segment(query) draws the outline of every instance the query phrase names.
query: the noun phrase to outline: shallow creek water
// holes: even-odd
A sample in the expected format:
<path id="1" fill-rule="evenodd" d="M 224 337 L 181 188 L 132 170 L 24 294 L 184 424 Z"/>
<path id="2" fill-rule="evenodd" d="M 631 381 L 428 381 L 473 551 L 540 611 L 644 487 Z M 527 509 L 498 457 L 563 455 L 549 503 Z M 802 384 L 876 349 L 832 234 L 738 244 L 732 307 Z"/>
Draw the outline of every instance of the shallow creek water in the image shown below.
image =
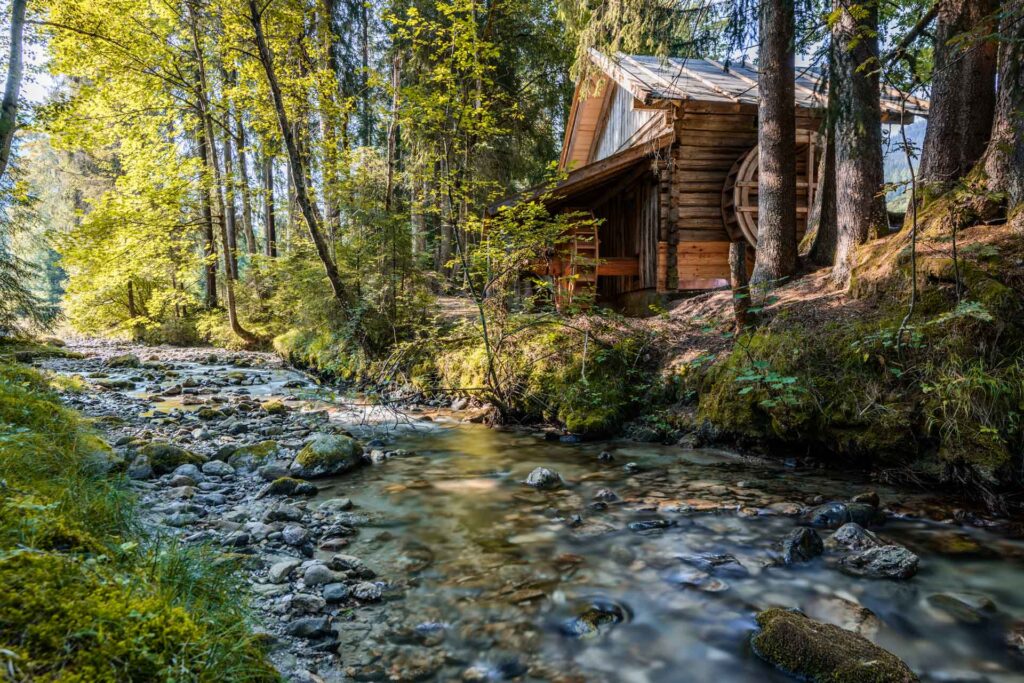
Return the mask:
<path id="1" fill-rule="evenodd" d="M 623 442 L 564 444 L 531 432 L 499 430 L 457 422 L 458 414 L 414 413 L 396 422 L 386 413 L 363 414 L 322 393 L 316 397 L 283 386 L 299 377 L 294 371 L 176 364 L 181 377 L 256 372 L 261 380 L 243 392 L 258 397 L 283 396 L 297 409 L 324 408 L 363 439 L 384 438 L 385 450 L 406 449 L 412 453 L 323 482 L 318 499 L 349 496 L 364 525 L 345 552 L 360 557 L 389 584 L 383 603 L 360 607 L 358 620 L 337 619 L 344 665 L 346 650 L 364 653 L 384 644 L 443 652 L 445 663 L 432 680 L 454 680 L 474 664 L 491 679 L 664 683 L 670 681 L 791 681 L 759 660 L 748 647 L 756 612 L 771 605 L 798 608 L 817 619 L 857 629 L 904 660 L 927 681 L 1024 681 L 1023 661 L 1007 647 L 1007 635 L 1024 617 L 1024 543 L 985 531 L 911 517 L 890 520 L 877 532 L 920 555 L 920 573 L 908 581 L 869 580 L 841 574 L 829 553 L 801 566 L 778 566 L 778 543 L 798 522 L 787 513 L 816 499 L 841 500 L 871 488 L 879 492 L 884 507 L 904 511 L 928 509 L 926 495 L 877 487 L 856 478 L 745 458 L 729 452 Z M 522 483 L 537 465 L 556 470 L 566 483 L 559 491 L 535 491 Z M 591 506 L 599 489 L 612 489 L 621 500 L 602 509 Z M 183 409 L 179 397 L 152 402 L 157 413 Z M 629 524 L 650 519 L 667 520 L 671 527 L 643 531 Z M 711 555 L 732 555 L 737 562 L 710 567 L 704 560 Z M 130 395 L 143 396 L 149 388 L 143 383 Z M 601 451 L 612 453 L 612 463 L 598 460 Z"/>

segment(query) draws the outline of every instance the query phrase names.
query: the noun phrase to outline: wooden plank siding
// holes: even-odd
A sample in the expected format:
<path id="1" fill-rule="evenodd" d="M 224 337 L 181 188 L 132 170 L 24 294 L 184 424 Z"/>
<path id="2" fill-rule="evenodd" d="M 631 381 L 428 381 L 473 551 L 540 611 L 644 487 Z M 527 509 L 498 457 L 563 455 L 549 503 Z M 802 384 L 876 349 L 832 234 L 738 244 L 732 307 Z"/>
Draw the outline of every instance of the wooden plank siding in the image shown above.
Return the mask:
<path id="1" fill-rule="evenodd" d="M 641 129 L 645 128 L 654 118 L 664 116 L 661 112 L 634 108 L 634 97 L 621 87 L 614 87 L 605 106 L 593 146 L 589 161 L 593 162 L 605 158 L 626 147 Z"/>

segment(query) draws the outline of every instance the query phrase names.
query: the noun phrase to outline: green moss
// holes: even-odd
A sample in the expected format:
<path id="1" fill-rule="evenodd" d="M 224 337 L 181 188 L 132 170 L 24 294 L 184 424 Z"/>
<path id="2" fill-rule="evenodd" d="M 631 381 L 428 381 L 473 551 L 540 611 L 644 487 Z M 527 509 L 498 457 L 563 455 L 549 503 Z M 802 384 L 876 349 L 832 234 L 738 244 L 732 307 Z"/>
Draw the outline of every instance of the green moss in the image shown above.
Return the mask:
<path id="1" fill-rule="evenodd" d="M 752 639 L 752 646 L 757 655 L 789 674 L 816 683 L 913 683 L 919 679 L 900 659 L 857 634 L 832 625 L 813 621 L 800 613 L 774 608 L 759 613 L 756 620 L 761 629 Z"/>
<path id="2" fill-rule="evenodd" d="M 363 451 L 362 446 L 353 438 L 343 435 L 323 435 L 316 438 L 302 448 L 296 456 L 296 462 L 304 468 L 333 468 L 342 463 L 354 463 Z"/>
<path id="3" fill-rule="evenodd" d="M 280 446 L 274 440 L 266 440 L 258 443 L 242 446 L 236 449 L 228 458 L 227 462 L 234 467 L 242 467 L 255 468 L 263 465 L 277 458 L 280 453 Z"/>
<path id="4" fill-rule="evenodd" d="M 262 402 L 261 407 L 268 415 L 278 415 L 288 413 L 288 408 L 282 401 L 275 399 Z"/>
<path id="5" fill-rule="evenodd" d="M 108 681 L 140 680 L 229 680 L 272 681 L 278 678 L 250 631 L 242 590 L 229 568 L 222 569 L 215 558 L 182 547 L 154 548 L 132 522 L 133 496 L 96 463 L 113 453 L 76 413 L 61 407 L 43 375 L 21 368 L 0 365 L 0 521 L 0 646 L 4 668 L 15 680 Z"/>
<path id="6" fill-rule="evenodd" d="M 164 442 L 151 442 L 140 449 L 140 453 L 148 458 L 155 473 L 164 474 L 171 472 L 178 467 L 185 464 L 201 465 L 206 461 L 203 457 L 170 443 Z"/>

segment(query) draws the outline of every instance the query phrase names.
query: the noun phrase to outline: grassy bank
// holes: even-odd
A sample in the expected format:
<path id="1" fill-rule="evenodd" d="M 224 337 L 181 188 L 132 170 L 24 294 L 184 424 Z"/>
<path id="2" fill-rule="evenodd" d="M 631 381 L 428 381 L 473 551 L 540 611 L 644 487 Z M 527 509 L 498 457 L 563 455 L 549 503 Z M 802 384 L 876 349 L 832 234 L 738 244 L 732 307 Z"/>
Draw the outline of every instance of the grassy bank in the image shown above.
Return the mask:
<path id="1" fill-rule="evenodd" d="M 488 380 L 488 356 L 481 332 L 475 321 L 463 321 L 428 337 L 394 347 L 388 355 L 373 359 L 328 331 L 292 330 L 274 339 L 274 349 L 284 358 L 331 380 L 349 382 L 362 387 L 400 386 L 431 396 L 466 396 L 502 407 L 502 419 L 507 422 L 548 422 L 558 424 L 577 435 L 593 437 L 612 434 L 663 392 L 655 370 L 656 360 L 651 334 L 613 319 L 592 318 L 575 320 L 527 316 L 504 323 L 504 333 L 492 336 L 491 359 L 494 379 Z"/>
<path id="2" fill-rule="evenodd" d="M 923 229 L 914 267 L 905 233 L 865 246 L 855 278 L 856 309 L 813 310 L 776 306 L 763 325 L 739 337 L 729 352 L 717 360 L 685 371 L 682 385 L 696 400 L 697 420 L 740 442 L 772 444 L 787 452 L 839 464 L 879 468 L 891 476 L 914 481 L 937 481 L 956 485 L 996 506 L 1016 502 L 1007 493 L 1020 482 L 1021 450 L 1024 445 L 1021 416 L 1024 405 L 1024 327 L 1019 323 L 1024 301 L 1019 293 L 1024 274 L 1018 256 L 1024 247 L 1019 237 L 1008 231 L 980 225 L 959 235 L 957 262 L 951 258 L 952 240 L 948 231 Z M 900 333 L 915 272 L 917 289 L 912 316 Z"/>
<path id="3" fill-rule="evenodd" d="M 134 521 L 132 496 L 116 473 L 117 458 L 80 415 L 61 406 L 46 376 L 19 365 L 4 363 L 0 365 L 0 649 L 0 667 L 16 680 L 106 681 L 233 680 L 260 681 L 278 680 L 250 628 L 232 563 L 202 550 L 188 550 L 147 537 Z"/>

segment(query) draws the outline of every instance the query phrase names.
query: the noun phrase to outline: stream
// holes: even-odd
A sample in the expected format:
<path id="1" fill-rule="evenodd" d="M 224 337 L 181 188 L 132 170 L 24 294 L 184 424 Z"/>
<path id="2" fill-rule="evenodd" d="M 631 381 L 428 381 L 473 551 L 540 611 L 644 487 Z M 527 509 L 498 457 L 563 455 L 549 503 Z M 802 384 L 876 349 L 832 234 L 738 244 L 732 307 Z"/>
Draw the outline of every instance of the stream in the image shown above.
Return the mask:
<path id="1" fill-rule="evenodd" d="M 138 440 L 166 440 L 212 458 L 269 439 L 279 443 L 281 466 L 318 432 L 348 430 L 366 445 L 375 463 L 315 483 L 319 490 L 312 497 L 261 495 L 268 478 L 255 473 L 202 477 L 190 487 L 170 475 L 136 480 L 144 521 L 157 533 L 184 542 L 225 546 L 256 558 L 247 574 L 263 629 L 276 639 L 274 661 L 290 680 L 581 681 L 664 683 L 671 681 L 793 681 L 754 655 L 749 644 L 756 612 L 770 606 L 798 608 L 811 617 L 856 631 L 903 659 L 924 681 L 1024 681 L 1024 542 L 1007 531 L 1012 525 L 992 526 L 951 509 L 937 496 L 882 486 L 864 477 L 751 458 L 726 451 L 619 441 L 566 443 L 536 430 L 488 428 L 465 420 L 472 412 L 422 404 L 391 411 L 325 389 L 268 354 L 81 343 L 73 347 L 87 358 L 45 360 L 41 365 L 57 373 L 82 376 L 89 389 L 63 395 L 68 404 L 97 419 L 112 444 L 129 459 Z M 824 555 L 796 564 L 783 564 L 779 545 L 809 507 L 876 491 L 888 518 L 873 531 L 919 556 L 919 572 L 907 580 L 857 578 L 838 570 L 840 554 L 827 545 Z M 327 600 L 328 589 L 306 580 L 311 565 L 339 567 L 349 570 L 343 598 Z M 313 545 L 282 541 L 281 522 L 266 523 L 268 510 L 290 505 Z M 556 471 L 563 485 L 540 491 L 523 483 L 537 466 Z M 141 359 L 140 367 L 108 367 L 110 358 L 128 352 Z M 274 398 L 284 400 L 286 411 L 269 415 L 258 404 Z M 326 543 L 327 530 L 340 524 L 352 532 Z M 321 620 L 306 630 L 294 627 L 300 620 Z M 201 408 L 214 408 L 212 420 L 197 417 Z M 275 580 L 273 568 L 296 566 Z"/>

